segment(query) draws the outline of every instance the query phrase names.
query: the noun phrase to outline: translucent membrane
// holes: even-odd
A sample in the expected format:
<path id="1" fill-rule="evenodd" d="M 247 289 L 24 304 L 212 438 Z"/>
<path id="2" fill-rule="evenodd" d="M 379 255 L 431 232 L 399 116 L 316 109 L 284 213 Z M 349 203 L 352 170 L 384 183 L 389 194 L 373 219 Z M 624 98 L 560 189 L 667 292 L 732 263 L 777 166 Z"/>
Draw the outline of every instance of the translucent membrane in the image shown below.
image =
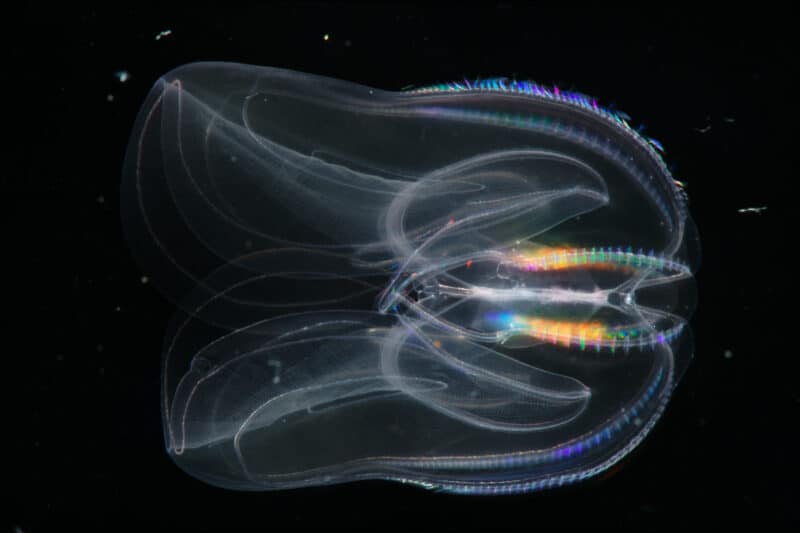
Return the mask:
<path id="1" fill-rule="evenodd" d="M 508 80 L 468 81 L 405 92 L 389 92 L 341 81 L 284 70 L 225 63 L 197 63 L 178 68 L 157 81 L 138 116 L 127 154 L 122 190 L 124 224 L 131 248 L 148 276 L 179 309 L 164 344 L 163 413 L 167 451 L 190 474 L 217 486 L 250 490 L 280 489 L 380 477 L 456 492 L 497 493 L 526 491 L 581 480 L 610 467 L 638 444 L 657 421 L 693 350 L 686 320 L 694 307 L 693 273 L 700 249 L 682 194 L 659 156 L 660 144 L 637 135 L 623 115 L 606 111 L 584 95 Z"/>

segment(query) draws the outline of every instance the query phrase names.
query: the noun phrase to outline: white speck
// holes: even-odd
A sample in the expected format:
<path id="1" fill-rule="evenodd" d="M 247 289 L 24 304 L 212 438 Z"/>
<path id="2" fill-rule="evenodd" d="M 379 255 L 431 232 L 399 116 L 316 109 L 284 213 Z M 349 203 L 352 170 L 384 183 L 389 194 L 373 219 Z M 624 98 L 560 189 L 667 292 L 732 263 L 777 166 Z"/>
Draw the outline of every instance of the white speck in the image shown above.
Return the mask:
<path id="1" fill-rule="evenodd" d="M 155 37 L 156 42 L 157 41 L 172 34 L 172 30 L 168 29 L 158 33 Z"/>
<path id="2" fill-rule="evenodd" d="M 325 41 L 329 41 L 330 39 L 330 35 L 326 33 L 325 35 L 324 33 L 323 40 Z"/>
<path id="3" fill-rule="evenodd" d="M 114 100 L 114 95 L 112 94 L 108 94 L 106 97 L 107 102 L 113 102 Z"/>
<path id="4" fill-rule="evenodd" d="M 743 214 L 747 213 L 751 213 L 760 214 L 765 211 L 767 210 L 767 206 L 762 206 L 758 207 L 752 207 L 742 208 L 738 209 L 738 212 Z"/>
<path id="5" fill-rule="evenodd" d="M 700 128 L 695 128 L 693 129 L 699 133 L 706 133 L 712 129 L 712 127 L 711 125 L 707 125 L 707 126 Z"/>
<path id="6" fill-rule="evenodd" d="M 275 384 L 281 383 L 280 382 L 281 362 L 278 360 L 273 360 L 271 359 L 267 361 L 268 366 L 275 367 L 275 372 L 272 379 L 272 383 Z"/>
<path id="7" fill-rule="evenodd" d="M 125 70 L 121 70 L 114 73 L 114 75 L 120 83 L 124 83 L 128 81 L 129 80 L 131 76 L 129 72 Z"/>
<path id="8" fill-rule="evenodd" d="M 99 195 L 97 198 L 97 203 L 102 204 L 103 204 L 105 200 L 103 195 Z"/>
<path id="9" fill-rule="evenodd" d="M 115 309 L 116 312 L 120 312 L 121 311 L 121 307 L 120 306 L 116 306 Z"/>
<path id="10" fill-rule="evenodd" d="M 735 118 L 733 117 L 724 117 L 723 120 L 724 121 L 727 123 L 735 123 Z"/>
<path id="11" fill-rule="evenodd" d="M 637 417 L 635 419 L 634 417 L 633 424 L 638 427 L 642 425 L 642 422 L 641 418 Z"/>
<path id="12" fill-rule="evenodd" d="M 344 42 L 345 47 L 350 47 L 352 46 L 352 42 L 349 40 L 345 40 L 345 44 Z"/>
<path id="13" fill-rule="evenodd" d="M 238 157 L 234 155 L 230 157 L 230 161 L 233 163 L 237 163 L 238 161 Z"/>
<path id="14" fill-rule="evenodd" d="M 146 284 L 150 281 L 149 280 L 148 276 L 142 276 L 140 279 L 140 280 L 142 284 Z"/>
<path id="15" fill-rule="evenodd" d="M 725 350 L 723 353 L 724 358 L 727 359 L 732 359 L 733 355 L 733 352 L 730 350 Z"/>

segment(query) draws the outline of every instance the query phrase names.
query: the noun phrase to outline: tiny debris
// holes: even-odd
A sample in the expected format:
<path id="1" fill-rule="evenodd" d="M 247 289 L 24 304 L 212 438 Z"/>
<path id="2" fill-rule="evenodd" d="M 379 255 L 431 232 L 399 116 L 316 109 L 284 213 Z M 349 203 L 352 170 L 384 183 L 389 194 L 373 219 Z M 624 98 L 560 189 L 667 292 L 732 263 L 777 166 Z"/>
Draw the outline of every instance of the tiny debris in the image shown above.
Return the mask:
<path id="1" fill-rule="evenodd" d="M 141 276 L 140 280 L 142 284 L 146 284 L 150 281 L 149 280 L 148 276 Z"/>
<path id="2" fill-rule="evenodd" d="M 105 199 L 103 195 L 99 195 L 97 198 L 97 203 L 100 204 L 104 204 L 105 200 Z"/>
<path id="3" fill-rule="evenodd" d="M 272 384 L 280 384 L 281 361 L 271 359 L 267 361 L 268 366 L 273 367 L 275 370 L 272 380 Z"/>
<path id="4" fill-rule="evenodd" d="M 114 95 L 112 94 L 108 94 L 106 97 L 107 102 L 113 102 L 114 100 Z"/>
<path id="5" fill-rule="evenodd" d="M 709 132 L 712 128 L 712 126 L 710 124 L 706 126 L 701 128 L 694 128 L 694 130 L 698 132 L 703 134 Z"/>
<path id="6" fill-rule="evenodd" d="M 171 29 L 167 29 L 156 34 L 155 39 L 157 41 L 158 41 L 165 37 L 172 35 L 172 31 Z"/>
<path id="7" fill-rule="evenodd" d="M 724 121 L 727 123 L 735 123 L 735 118 L 733 117 L 724 117 L 723 120 Z"/>
<path id="8" fill-rule="evenodd" d="M 323 39 L 325 41 L 329 41 L 330 39 L 330 34 L 326 34 L 328 33 L 324 34 Z"/>
<path id="9" fill-rule="evenodd" d="M 121 83 L 125 83 L 129 80 L 131 76 L 129 72 L 125 70 L 119 70 L 121 71 L 116 71 L 114 74 L 115 78 Z"/>
<path id="10" fill-rule="evenodd" d="M 743 214 L 752 213 L 756 214 L 760 214 L 767 210 L 767 206 L 761 206 L 759 207 L 752 207 L 742 208 L 738 209 L 738 212 Z"/>
<path id="11" fill-rule="evenodd" d="M 723 355 L 725 359 L 732 359 L 733 356 L 733 352 L 730 350 L 724 350 Z"/>

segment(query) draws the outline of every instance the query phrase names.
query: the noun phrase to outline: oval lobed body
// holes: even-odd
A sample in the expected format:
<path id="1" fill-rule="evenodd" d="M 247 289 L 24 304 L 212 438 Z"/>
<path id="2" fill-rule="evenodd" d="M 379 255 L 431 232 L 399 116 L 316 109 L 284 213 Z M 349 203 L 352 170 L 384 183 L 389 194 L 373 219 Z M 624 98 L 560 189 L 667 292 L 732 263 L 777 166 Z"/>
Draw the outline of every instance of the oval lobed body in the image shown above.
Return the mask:
<path id="1" fill-rule="evenodd" d="M 693 353 L 688 321 L 695 304 L 693 274 L 699 262 L 699 244 L 682 189 L 677 187 L 659 153 L 661 144 L 638 135 L 623 115 L 603 109 L 585 95 L 509 80 L 477 80 L 396 93 L 282 69 L 223 63 L 195 63 L 175 69 L 157 81 L 139 113 L 126 156 L 122 188 L 123 221 L 130 248 L 146 273 L 178 309 L 164 343 L 162 413 L 168 453 L 183 470 L 209 483 L 233 489 L 268 490 L 381 478 L 455 492 L 488 494 L 529 491 L 581 480 L 609 468 L 639 444 L 656 422 Z"/>

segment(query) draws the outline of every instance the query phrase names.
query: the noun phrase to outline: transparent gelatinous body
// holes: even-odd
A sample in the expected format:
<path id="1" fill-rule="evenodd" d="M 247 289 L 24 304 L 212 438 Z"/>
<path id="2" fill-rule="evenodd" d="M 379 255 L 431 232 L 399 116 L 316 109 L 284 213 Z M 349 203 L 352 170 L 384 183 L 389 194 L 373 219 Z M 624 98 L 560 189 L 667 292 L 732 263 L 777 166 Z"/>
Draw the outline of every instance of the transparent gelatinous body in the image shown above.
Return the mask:
<path id="1" fill-rule="evenodd" d="M 658 154 L 659 144 L 632 131 L 623 115 L 604 110 L 586 96 L 509 80 L 466 82 L 404 92 L 389 92 L 331 79 L 284 70 L 223 63 L 199 63 L 178 68 L 156 82 L 139 116 L 126 158 L 122 194 L 124 223 L 131 247 L 149 278 L 180 307 L 164 345 L 163 412 L 167 449 L 180 468 L 212 484 L 237 489 L 278 489 L 382 477 L 457 492 L 494 493 L 526 491 L 577 481 L 607 469 L 634 448 L 657 421 L 693 350 L 686 321 L 694 306 L 693 272 L 700 251 L 684 198 Z"/>

